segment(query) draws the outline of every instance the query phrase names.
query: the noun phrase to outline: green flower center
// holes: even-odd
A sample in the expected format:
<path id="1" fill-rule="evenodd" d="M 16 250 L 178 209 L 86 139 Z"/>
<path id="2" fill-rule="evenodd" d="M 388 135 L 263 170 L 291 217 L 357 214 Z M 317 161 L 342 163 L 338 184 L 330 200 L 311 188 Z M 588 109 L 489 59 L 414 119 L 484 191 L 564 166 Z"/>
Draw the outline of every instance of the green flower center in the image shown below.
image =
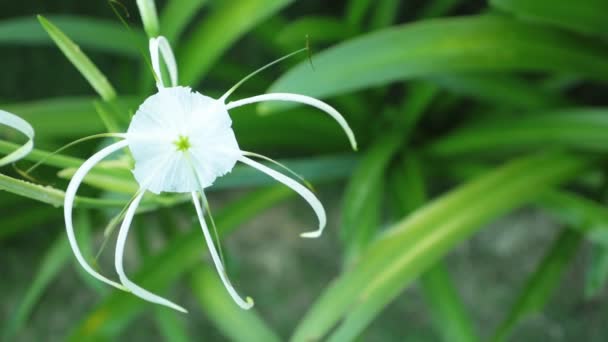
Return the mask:
<path id="1" fill-rule="evenodd" d="M 172 143 L 176 146 L 177 151 L 185 152 L 189 150 L 191 148 L 191 144 L 188 137 L 180 135 L 177 140 Z"/>

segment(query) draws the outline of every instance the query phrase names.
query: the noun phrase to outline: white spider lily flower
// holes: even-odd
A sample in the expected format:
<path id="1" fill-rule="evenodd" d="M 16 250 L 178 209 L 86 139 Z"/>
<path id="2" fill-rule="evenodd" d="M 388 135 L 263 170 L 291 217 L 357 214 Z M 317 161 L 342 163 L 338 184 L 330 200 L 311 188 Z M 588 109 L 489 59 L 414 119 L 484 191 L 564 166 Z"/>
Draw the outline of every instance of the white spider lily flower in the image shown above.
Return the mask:
<path id="1" fill-rule="evenodd" d="M 266 94 L 227 103 L 226 99 L 236 86 L 219 99 L 214 99 L 194 91 L 190 88 L 177 85 L 177 68 L 172 51 L 166 39 L 161 36 L 150 40 L 150 50 L 153 70 L 157 81 L 158 92 L 144 100 L 133 117 L 126 133 L 118 135 L 122 140 L 103 149 L 86 160 L 73 176 L 66 191 L 64 210 L 67 233 L 71 246 L 78 261 L 86 271 L 105 283 L 134 294 L 148 301 L 164 305 L 179 311 L 186 312 L 183 308 L 134 284 L 126 275 L 123 266 L 123 254 L 129 228 L 138 206 L 145 192 L 190 193 L 204 236 L 217 271 L 228 292 L 238 305 L 244 309 L 253 307 L 253 300 L 248 297 L 244 300 L 239 296 L 227 277 L 223 264 L 205 220 L 201 197 L 206 205 L 204 189 L 212 185 L 216 179 L 230 172 L 237 162 L 251 166 L 291 188 L 309 204 L 318 218 L 318 227 L 314 231 L 302 233 L 301 237 L 314 238 L 320 236 L 326 224 L 326 214 L 322 204 L 310 190 L 298 182 L 250 158 L 270 159 L 240 149 L 232 128 L 232 123 L 228 110 L 253 103 L 267 101 L 286 101 L 302 103 L 318 108 L 333 117 L 345 131 L 354 149 L 356 145 L 354 135 L 344 118 L 333 108 L 324 102 L 300 94 L 280 93 Z M 123 148 L 129 148 L 135 162 L 133 173 L 140 188 L 125 212 L 125 217 L 119 230 L 115 252 L 115 265 L 121 284 L 104 277 L 89 266 L 82 255 L 76 242 L 72 220 L 72 209 L 77 190 L 87 173 L 98 163 L 111 154 Z M 166 86 L 162 79 L 159 51 L 169 72 L 170 86 Z"/>
<path id="2" fill-rule="evenodd" d="M 14 151 L 0 159 L 0 166 L 2 166 L 15 162 L 24 157 L 31 152 L 33 148 L 34 130 L 28 122 L 13 114 L 2 110 L 0 110 L 0 125 L 4 125 L 12 128 L 24 134 L 28 139 L 28 141 Z"/>

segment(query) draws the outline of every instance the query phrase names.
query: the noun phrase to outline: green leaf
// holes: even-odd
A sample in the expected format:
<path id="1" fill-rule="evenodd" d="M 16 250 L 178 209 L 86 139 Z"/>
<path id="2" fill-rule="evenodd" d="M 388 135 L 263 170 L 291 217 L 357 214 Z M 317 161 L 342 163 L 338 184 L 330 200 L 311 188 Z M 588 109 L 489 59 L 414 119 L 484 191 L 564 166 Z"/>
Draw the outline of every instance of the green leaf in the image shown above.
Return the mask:
<path id="1" fill-rule="evenodd" d="M 91 17 L 83 17 L 54 15 L 49 17 L 52 22 L 61 27 L 65 34 L 73 39 L 75 43 L 79 44 L 88 49 L 131 57 L 141 57 L 140 51 L 137 47 L 144 46 L 143 32 L 136 30 L 127 30 L 118 22 Z M 0 44 L 35 45 L 33 46 L 51 45 L 51 41 L 36 19 L 31 17 L 13 18 L 0 21 Z"/>
<path id="2" fill-rule="evenodd" d="M 428 152 L 435 156 L 450 157 L 467 154 L 490 154 L 494 156 L 499 152 L 509 152 L 523 150 L 533 150 L 549 146 L 560 146 L 571 147 L 585 150 L 605 152 L 608 145 L 608 137 L 605 133 L 608 128 L 608 110 L 600 108 L 572 108 L 539 113 L 532 113 L 519 117 L 506 117 L 492 118 L 463 127 L 448 135 L 433 142 L 428 147 Z"/>
<path id="3" fill-rule="evenodd" d="M 191 287 L 200 304 L 201 308 L 206 315 L 227 338 L 232 341 L 255 342 L 269 342 L 281 340 L 266 324 L 254 310 L 244 310 L 237 306 L 227 292 L 220 280 L 215 270 L 208 266 L 205 266 L 193 272 L 191 279 Z"/>
<path id="4" fill-rule="evenodd" d="M 427 77 L 429 81 L 458 94 L 464 95 L 493 104 L 513 107 L 527 110 L 545 108 L 555 108 L 569 105 L 568 101 L 562 97 L 552 93 L 527 80 L 504 74 L 482 74 L 469 73 L 465 74 L 435 75 Z"/>
<path id="5" fill-rule="evenodd" d="M 276 35 L 275 42 L 280 45 L 292 49 L 296 49 L 304 45 L 306 37 L 309 37 L 312 48 L 320 44 L 324 44 L 333 43 L 345 39 L 354 35 L 355 31 L 352 27 L 340 20 L 333 17 L 325 16 L 308 16 L 292 22 L 286 26 Z"/>
<path id="6" fill-rule="evenodd" d="M 376 30 L 382 28 L 387 27 L 393 24 L 396 20 L 399 13 L 399 7 L 404 5 L 401 1 L 397 0 L 379 0 L 375 2 L 374 11 L 370 23 L 370 30 Z"/>
<path id="7" fill-rule="evenodd" d="M 142 21 L 145 30 L 149 38 L 155 37 L 159 35 L 159 22 L 156 7 L 154 0 L 136 0 L 136 2 Z"/>
<path id="8" fill-rule="evenodd" d="M 604 36 L 608 35 L 608 20 L 606 20 L 606 13 L 608 13 L 608 3 L 604 0 L 586 0 L 580 3 L 574 4 L 568 0 L 537 0 L 533 1 L 523 0 L 491 0 L 490 4 L 497 8 L 513 14 L 524 19 L 544 23 L 571 30 L 583 33 Z"/>
<path id="9" fill-rule="evenodd" d="M 429 304 L 436 329 L 440 332 L 444 341 L 478 341 L 479 339 L 474 330 L 472 321 L 465 308 L 453 283 L 444 261 L 438 261 L 420 276 L 422 289 Z M 395 205 L 395 214 L 399 217 L 405 217 L 423 205 L 427 201 L 426 188 L 423 173 L 417 159 L 408 152 L 407 157 L 392 170 L 390 187 Z"/>
<path id="10" fill-rule="evenodd" d="M 166 38 L 171 42 L 177 42 L 183 31 L 187 25 L 191 20 L 208 1 L 209 0 L 169 0 L 161 13 L 160 24 L 161 22 L 161 31 Z"/>
<path id="11" fill-rule="evenodd" d="M 469 342 L 480 340 L 475 334 L 471 320 L 465 309 L 444 262 L 439 261 L 425 272 L 421 277 L 422 287 L 426 298 L 430 305 L 430 309 L 432 313 L 436 328 L 441 334 L 443 341 L 450 342 L 450 341 Z"/>
<path id="12" fill-rule="evenodd" d="M 518 159 L 498 168 L 434 200 L 403 220 L 397 223 L 363 253 L 355 266 L 334 281 L 313 306 L 296 330 L 293 341 L 306 341 L 320 339 L 342 318 L 346 316 L 343 322 L 334 332 L 330 340 L 353 340 L 374 318 L 379 312 L 420 274 L 442 257 L 457 244 L 468 238 L 491 220 L 527 203 L 547 189 L 576 175 L 589 164 L 589 160 L 559 153 L 550 153 Z"/>
<path id="13" fill-rule="evenodd" d="M 426 1 L 419 14 L 418 13 L 418 18 L 430 18 L 439 17 L 444 15 L 448 13 L 454 8 L 461 3 L 461 0 L 434 0 L 430 1 Z"/>
<path id="14" fill-rule="evenodd" d="M 504 341 L 517 323 L 534 313 L 541 311 L 552 294 L 559 285 L 561 278 L 567 267 L 578 251 L 582 241 L 582 235 L 572 229 L 564 228 L 535 271 L 530 277 L 518 297 L 515 303 L 493 337 L 491 341 Z"/>
<path id="15" fill-rule="evenodd" d="M 597 41 L 496 15 L 477 16 L 431 20 L 384 29 L 355 38 L 321 52 L 314 57 L 316 72 L 311 72 L 308 62 L 303 62 L 286 73 L 270 87 L 270 92 L 296 92 L 319 98 L 324 98 L 385 84 L 395 81 L 448 73 L 517 71 L 567 72 L 585 75 L 595 79 L 608 80 L 608 48 Z M 266 112 L 279 107 L 268 103 L 259 105 L 260 111 Z"/>
<path id="16" fill-rule="evenodd" d="M 50 246 L 43 256 L 36 272 L 34 278 L 28 286 L 23 297 L 19 302 L 18 306 L 13 309 L 9 319 L 4 322 L 3 327 L 2 339 L 6 341 L 13 340 L 15 336 L 24 326 L 45 291 L 65 265 L 68 259 L 71 254 L 71 250 L 65 235 L 62 231 L 59 236 Z"/>
<path id="17" fill-rule="evenodd" d="M 77 137 L 79 138 L 89 135 L 104 132 L 104 126 L 102 121 L 98 117 L 94 103 L 97 98 L 89 97 L 64 97 L 66 98 L 47 99 L 18 103 L 3 104 L 1 108 L 18 114 L 33 125 L 36 134 L 37 140 L 53 139 L 57 138 L 62 139 Z M 116 100 L 121 106 L 134 109 L 140 103 L 140 99 L 135 97 L 121 97 Z"/>
<path id="18" fill-rule="evenodd" d="M 346 188 L 343 201 L 341 236 L 345 245 L 345 257 L 348 263 L 364 249 L 375 236 L 381 222 L 383 189 L 384 180 L 389 164 L 401 145 L 402 137 L 400 133 L 393 133 L 382 137 L 367 150 L 354 172 Z"/>
<path id="19" fill-rule="evenodd" d="M 42 16 L 38 15 L 38 19 L 45 30 L 68 59 L 79 71 L 102 98 L 106 101 L 110 101 L 117 97 L 114 89 L 107 79 L 91 61 L 70 38 L 63 33 L 58 27 L 54 25 Z"/>
<path id="20" fill-rule="evenodd" d="M 353 26 L 361 26 L 363 22 L 366 13 L 368 12 L 369 8 L 372 4 L 372 0 L 350 0 L 348 3 L 345 16 L 347 22 Z"/>
<path id="21" fill-rule="evenodd" d="M 604 245 L 595 244 L 591 246 L 591 251 L 585 274 L 585 298 L 590 299 L 596 297 L 602 293 L 602 291 L 606 286 L 608 279 L 608 247 Z"/>
<path id="22" fill-rule="evenodd" d="M 607 247 L 608 247 L 608 210 L 604 205 L 583 197 L 574 193 L 562 191 L 551 191 L 544 194 L 539 198 L 538 203 L 541 207 L 549 212 L 557 219 L 567 224 L 572 228 L 583 234 L 588 241 Z"/>
<path id="23" fill-rule="evenodd" d="M 290 4 L 293 0 L 236 0 L 232 1 L 223 1 L 216 6 L 209 15 L 205 16 L 200 25 L 185 39 L 182 47 L 177 55 L 180 69 L 181 83 L 195 86 L 198 82 L 229 47 L 248 31 L 273 14 Z"/>
<path id="24" fill-rule="evenodd" d="M 178 315 L 174 312 L 159 307 L 154 310 L 154 315 L 155 321 L 165 341 L 184 342 L 192 341 L 192 338 L 188 335 L 186 325 L 186 318 L 182 315 Z"/>
<path id="25" fill-rule="evenodd" d="M 206 253 L 205 245 L 198 227 L 194 227 L 191 231 L 175 239 L 158 255 L 147 260 L 132 280 L 145 288 L 155 292 L 166 288 L 187 271 L 201 263 L 201 256 Z M 79 341 L 95 338 L 114 336 L 120 332 L 137 314 L 154 305 L 122 291 L 114 291 L 106 298 L 76 326 L 70 337 L 69 341 Z M 224 236 L 234 230 L 242 223 L 293 194 L 285 187 L 273 187 L 250 194 L 228 206 L 215 216 L 216 222 L 220 235 Z"/>
<path id="26" fill-rule="evenodd" d="M 63 206 L 65 192 L 50 186 L 44 186 L 25 181 L 0 174 L 0 191 L 5 191 L 16 194 L 20 196 L 28 198 L 57 207 Z M 122 200 L 98 199 L 78 196 L 75 201 L 75 206 L 92 207 L 124 207 L 126 201 Z M 171 206 L 182 201 L 182 198 L 165 198 L 155 196 L 148 201 L 144 200 L 141 207 L 153 208 L 161 206 Z"/>

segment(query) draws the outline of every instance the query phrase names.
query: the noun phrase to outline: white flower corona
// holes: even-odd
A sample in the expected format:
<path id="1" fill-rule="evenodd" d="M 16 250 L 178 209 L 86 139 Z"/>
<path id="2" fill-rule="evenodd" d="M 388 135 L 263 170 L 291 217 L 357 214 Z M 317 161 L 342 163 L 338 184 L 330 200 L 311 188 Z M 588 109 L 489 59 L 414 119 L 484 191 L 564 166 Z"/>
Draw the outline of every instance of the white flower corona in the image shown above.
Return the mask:
<path id="1" fill-rule="evenodd" d="M 316 230 L 300 234 L 312 238 L 320 236 L 326 224 L 326 215 L 322 204 L 310 190 L 298 182 L 250 158 L 257 157 L 268 158 L 240 150 L 232 126 L 232 122 L 228 112 L 232 108 L 263 101 L 291 101 L 310 105 L 324 111 L 335 119 L 347 134 L 353 148 L 357 149 L 353 133 L 345 120 L 334 108 L 319 100 L 299 94 L 277 93 L 256 96 L 225 104 L 225 100 L 235 88 L 217 100 L 177 85 L 177 68 L 173 54 L 168 42 L 164 37 L 150 39 L 150 50 L 152 65 L 157 81 L 158 92 L 145 100 L 135 113 L 126 133 L 117 135 L 123 140 L 106 147 L 89 158 L 74 174 L 66 191 L 64 207 L 64 214 L 68 238 L 77 260 L 87 272 L 103 282 L 136 295 L 151 302 L 167 306 L 179 311 L 186 312 L 183 308 L 134 284 L 125 274 L 123 266 L 123 254 L 129 229 L 137 208 L 146 191 L 158 194 L 162 192 L 181 193 L 190 193 L 204 236 L 217 271 L 228 292 L 239 306 L 247 310 L 253 306 L 251 298 L 241 299 L 229 280 L 206 223 L 201 198 L 205 201 L 204 189 L 212 185 L 215 179 L 231 171 L 237 162 L 253 167 L 291 188 L 306 200 L 316 214 L 319 224 Z M 133 174 L 140 187 L 127 209 L 119 231 L 115 253 L 115 267 L 120 279 L 120 284 L 105 277 L 91 268 L 82 255 L 75 238 L 72 216 L 73 203 L 78 189 L 87 173 L 104 158 L 125 147 L 129 148 L 135 161 Z M 162 79 L 159 52 L 165 62 L 172 85 L 167 88 Z"/>
<path id="2" fill-rule="evenodd" d="M 225 106 L 220 102 L 184 87 L 173 87 L 169 88 L 161 88 L 158 93 L 145 100 L 133 117 L 127 132 L 126 138 L 135 161 L 135 168 L 133 172 L 140 185 L 146 180 L 150 179 L 146 189 L 157 194 L 161 192 L 176 192 L 180 193 L 196 191 L 211 186 L 216 178 L 230 172 L 242 155 L 231 126 L 232 122 Z M 162 165 L 158 169 L 155 165 Z"/>

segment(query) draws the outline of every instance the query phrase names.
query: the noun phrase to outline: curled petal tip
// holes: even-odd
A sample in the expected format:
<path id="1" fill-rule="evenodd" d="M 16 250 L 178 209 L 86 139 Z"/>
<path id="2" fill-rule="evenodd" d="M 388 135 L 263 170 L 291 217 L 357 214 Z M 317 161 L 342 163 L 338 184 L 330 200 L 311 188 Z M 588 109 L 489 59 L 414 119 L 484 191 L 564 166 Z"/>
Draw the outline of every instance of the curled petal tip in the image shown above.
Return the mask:
<path id="1" fill-rule="evenodd" d="M 178 306 L 174 307 L 175 310 L 176 308 L 176 310 L 181 312 L 185 314 L 188 314 L 188 311 L 182 307 Z"/>
<path id="2" fill-rule="evenodd" d="M 321 236 L 322 232 L 322 230 L 318 230 L 316 231 L 301 233 L 300 236 L 304 238 L 317 238 Z"/>
<path id="3" fill-rule="evenodd" d="M 254 305 L 254 301 L 250 296 L 246 297 L 246 305 L 242 307 L 244 308 L 243 309 L 247 310 L 251 309 Z"/>

